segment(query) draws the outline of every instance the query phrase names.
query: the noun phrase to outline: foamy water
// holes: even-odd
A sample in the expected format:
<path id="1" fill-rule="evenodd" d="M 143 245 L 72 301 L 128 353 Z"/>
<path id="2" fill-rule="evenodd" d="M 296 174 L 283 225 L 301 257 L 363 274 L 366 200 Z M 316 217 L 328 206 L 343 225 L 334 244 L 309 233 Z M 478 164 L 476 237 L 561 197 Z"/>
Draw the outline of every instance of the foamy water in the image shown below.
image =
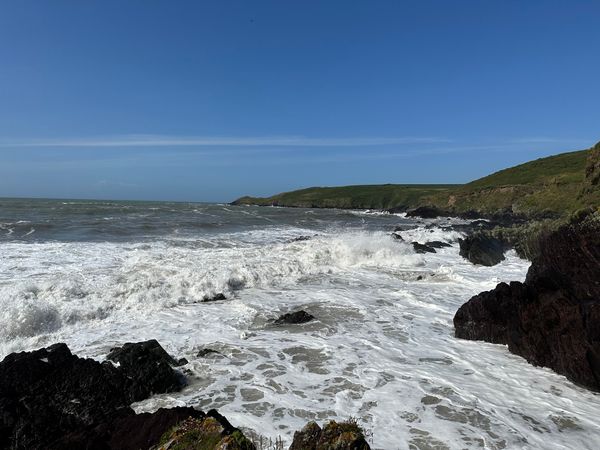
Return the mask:
<path id="1" fill-rule="evenodd" d="M 105 225 L 88 211 L 100 209 L 95 203 L 78 209 L 53 213 L 47 204 L 43 217 L 20 213 L 16 207 L 3 210 L 4 238 L 0 245 L 0 353 L 33 349 L 63 340 L 78 355 L 103 359 L 111 347 L 127 342 L 156 338 L 171 354 L 190 360 L 182 369 L 191 381 L 182 392 L 157 396 L 134 405 L 136 411 L 151 411 L 163 406 L 190 405 L 203 409 L 218 408 L 232 423 L 290 443 L 292 434 L 309 420 L 345 419 L 353 415 L 372 435 L 372 447 L 379 449 L 503 449 L 595 449 L 600 441 L 600 425 L 596 419 L 600 398 L 547 369 L 533 367 L 501 346 L 454 339 L 452 319 L 458 307 L 476 293 L 493 288 L 500 281 L 523 280 L 529 264 L 510 252 L 506 261 L 493 268 L 475 267 L 458 255 L 457 232 L 443 230 L 430 221 L 417 223 L 396 216 L 347 212 L 234 207 L 213 205 L 104 205 Z M 411 246 L 389 236 L 395 225 L 411 229 L 400 232 L 407 241 L 443 240 L 453 245 L 434 254 L 416 255 Z M 303 309 L 317 317 L 315 321 L 297 326 L 274 326 L 271 321 L 281 313 Z M 202 298 L 224 292 L 226 301 L 203 303 Z M 218 351 L 203 357 L 196 356 L 205 347 Z M 29 233 L 37 225 L 45 234 Z"/>

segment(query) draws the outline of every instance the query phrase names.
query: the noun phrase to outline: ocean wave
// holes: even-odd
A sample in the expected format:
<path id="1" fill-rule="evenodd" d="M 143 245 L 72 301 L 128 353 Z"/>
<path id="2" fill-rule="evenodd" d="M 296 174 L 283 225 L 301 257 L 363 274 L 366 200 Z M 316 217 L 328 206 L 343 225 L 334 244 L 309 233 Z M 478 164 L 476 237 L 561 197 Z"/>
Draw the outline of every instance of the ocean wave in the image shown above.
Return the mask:
<path id="1" fill-rule="evenodd" d="M 385 232 L 340 232 L 299 240 L 289 240 L 291 233 L 283 234 L 273 243 L 264 243 L 271 231 L 249 233 L 250 243 L 231 238 L 229 246 L 207 247 L 205 242 L 199 246 L 163 241 L 146 244 L 90 243 L 40 243 L 30 244 L 8 243 L 4 245 L 3 271 L 12 275 L 11 282 L 0 286 L 0 339 L 10 339 L 52 332 L 63 325 L 85 320 L 103 319 L 115 311 L 129 311 L 146 313 L 183 304 L 197 303 L 220 292 L 230 297 L 242 289 L 292 285 L 305 277 L 360 269 L 369 270 L 398 271 L 421 266 L 424 258 L 414 253 L 411 246 L 396 242 Z M 17 255 L 21 258 L 18 267 L 12 262 Z"/>

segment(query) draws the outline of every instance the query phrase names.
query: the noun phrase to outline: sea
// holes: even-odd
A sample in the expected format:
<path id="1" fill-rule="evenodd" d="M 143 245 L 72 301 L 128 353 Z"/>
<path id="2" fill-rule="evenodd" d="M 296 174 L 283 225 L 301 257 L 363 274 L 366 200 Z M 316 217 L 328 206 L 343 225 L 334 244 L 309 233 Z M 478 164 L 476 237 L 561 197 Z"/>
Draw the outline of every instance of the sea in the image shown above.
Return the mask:
<path id="1" fill-rule="evenodd" d="M 58 200 L 0 199 L 0 356 L 64 342 L 78 355 L 102 361 L 113 346 L 155 338 L 172 356 L 189 360 L 181 369 L 190 381 L 181 392 L 159 395 L 132 405 L 139 412 L 186 405 L 204 409 L 216 408 L 236 426 L 289 445 L 294 432 L 313 419 L 319 423 L 354 418 L 364 428 L 372 449 L 598 449 L 600 445 L 600 395 L 577 386 L 547 368 L 534 367 L 502 346 L 454 338 L 453 317 L 459 307 L 476 293 L 494 288 L 501 281 L 524 280 L 529 263 L 510 251 L 505 261 L 494 267 L 475 266 L 458 255 L 460 232 L 451 230 L 456 219 L 425 220 L 373 211 L 235 206 L 224 204 Z M 316 316 L 314 321 L 299 325 L 274 325 L 277 316 L 300 309 Z M 410 243 L 438 240 L 451 244 L 435 253 L 417 254 Z M 205 302 L 220 293 L 225 300 Z M 391 237 L 395 229 L 405 241 Z"/>

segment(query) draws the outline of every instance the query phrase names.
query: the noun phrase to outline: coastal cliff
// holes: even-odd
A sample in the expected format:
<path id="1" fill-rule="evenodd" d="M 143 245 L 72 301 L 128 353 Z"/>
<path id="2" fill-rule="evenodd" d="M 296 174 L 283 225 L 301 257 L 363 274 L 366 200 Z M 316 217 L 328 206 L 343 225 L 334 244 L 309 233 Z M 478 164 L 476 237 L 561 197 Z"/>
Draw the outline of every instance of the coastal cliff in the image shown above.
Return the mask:
<path id="1" fill-rule="evenodd" d="M 534 365 L 548 367 L 577 383 L 594 390 L 600 390 L 600 219 L 597 214 L 591 214 L 578 223 L 564 226 L 547 236 L 541 238 L 539 255 L 534 259 L 524 282 L 500 283 L 494 290 L 481 293 L 472 298 L 459 309 L 454 318 L 455 333 L 458 338 L 484 341 L 507 345 L 510 351 L 525 358 Z"/>

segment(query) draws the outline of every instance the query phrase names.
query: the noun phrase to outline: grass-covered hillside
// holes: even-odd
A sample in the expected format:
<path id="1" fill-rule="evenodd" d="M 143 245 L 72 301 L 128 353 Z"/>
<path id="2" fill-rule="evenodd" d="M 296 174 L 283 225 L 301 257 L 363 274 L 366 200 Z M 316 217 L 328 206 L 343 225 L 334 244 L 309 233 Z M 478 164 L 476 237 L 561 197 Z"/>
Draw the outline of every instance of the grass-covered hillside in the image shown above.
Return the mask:
<path id="1" fill-rule="evenodd" d="M 243 197 L 232 203 L 237 204 L 247 204 L 267 206 L 277 206 L 327 208 L 376 209 L 386 209 L 401 205 L 407 208 L 415 207 L 422 204 L 424 198 L 430 196 L 447 192 L 457 187 L 457 185 L 407 185 L 388 184 L 384 185 L 362 185 L 338 187 L 314 187 L 278 194 L 267 198 Z"/>
<path id="2" fill-rule="evenodd" d="M 265 198 L 244 197 L 235 201 L 235 204 L 271 205 L 301 207 L 324 207 L 370 209 L 387 209 L 392 208 L 409 209 L 421 206 L 432 206 L 454 213 L 473 211 L 484 214 L 492 214 L 509 212 L 530 217 L 549 216 L 562 216 L 590 206 L 596 208 L 600 207 L 600 143 L 591 149 L 566 153 L 535 160 L 497 172 L 464 185 L 372 185 L 337 187 L 316 187 L 284 193 Z"/>
<path id="3" fill-rule="evenodd" d="M 453 212 L 477 211 L 485 213 L 492 213 L 507 211 L 528 216 L 551 215 L 561 215 L 589 206 L 600 206 L 600 193 L 597 189 L 585 190 L 586 168 L 591 150 L 573 152 L 565 153 L 536 160 L 503 170 L 456 188 L 452 192 L 442 193 L 428 197 L 425 202 Z"/>

